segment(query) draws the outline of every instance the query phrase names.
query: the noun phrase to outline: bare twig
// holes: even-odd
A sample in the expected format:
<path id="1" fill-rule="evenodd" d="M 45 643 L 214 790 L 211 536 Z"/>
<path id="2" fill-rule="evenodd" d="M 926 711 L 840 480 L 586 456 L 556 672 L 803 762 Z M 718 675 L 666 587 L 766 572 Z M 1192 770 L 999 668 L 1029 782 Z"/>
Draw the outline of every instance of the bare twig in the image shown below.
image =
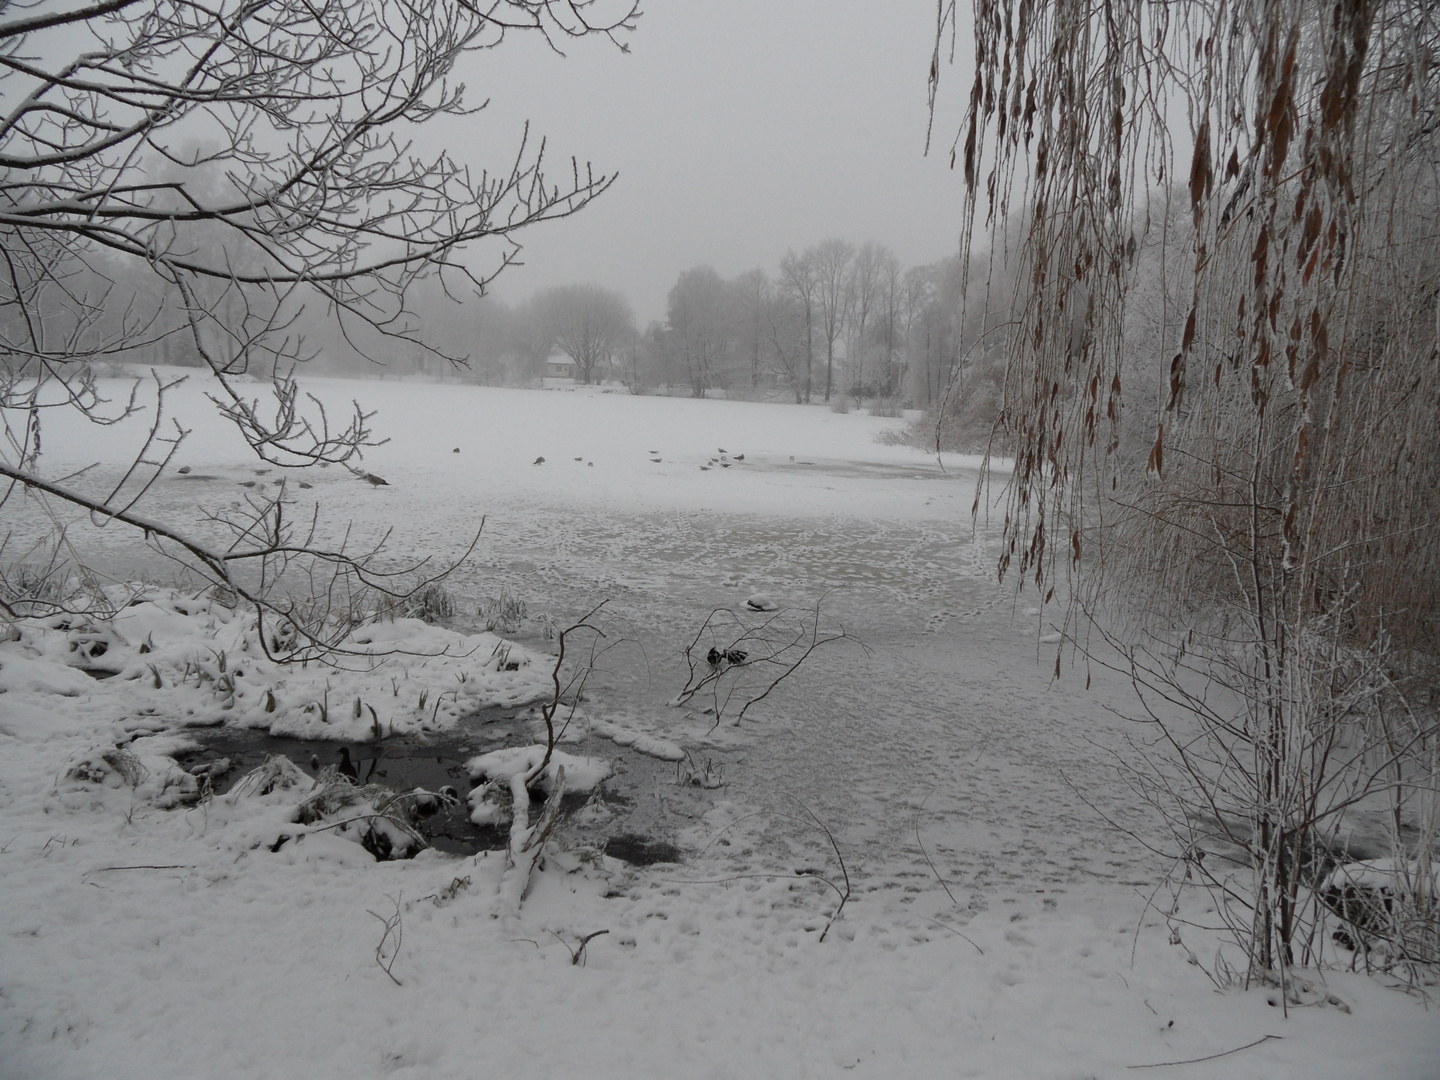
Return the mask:
<path id="1" fill-rule="evenodd" d="M 1193 1059 L 1137 1065 L 1128 1065 L 1126 1069 L 1140 1069 L 1186 1065 L 1213 1060 L 1234 1054 L 1259 1045 L 1270 1040 L 1283 1040 L 1282 1036 L 1266 1035 L 1254 1041 L 1234 1049 Z"/>
<path id="2" fill-rule="evenodd" d="M 387 896 L 395 906 L 392 915 L 384 916 L 372 911 L 367 912 L 381 922 L 384 928 L 382 935 L 375 949 L 375 962 L 396 986 L 402 986 L 401 982 L 393 973 L 393 966 L 398 956 L 403 940 L 403 932 L 401 902 L 399 896 L 392 898 Z"/>

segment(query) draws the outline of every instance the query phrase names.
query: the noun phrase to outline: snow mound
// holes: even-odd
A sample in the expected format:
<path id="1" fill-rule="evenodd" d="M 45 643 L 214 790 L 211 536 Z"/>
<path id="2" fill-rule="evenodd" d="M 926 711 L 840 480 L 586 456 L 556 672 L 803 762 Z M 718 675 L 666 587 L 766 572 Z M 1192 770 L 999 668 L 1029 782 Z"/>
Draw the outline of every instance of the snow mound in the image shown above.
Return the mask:
<path id="1" fill-rule="evenodd" d="M 130 790 L 135 802 L 146 803 L 162 809 L 171 809 L 194 802 L 201 793 L 200 780 L 181 768 L 165 751 L 172 747 L 152 744 L 154 740 L 138 739 L 127 747 L 116 744 L 91 746 L 70 756 L 55 783 L 55 791 L 63 804 L 75 808 L 87 804 L 104 804 L 103 792 Z"/>
<path id="2" fill-rule="evenodd" d="M 470 794 L 471 821 L 480 826 L 496 825 L 512 816 L 513 803 L 507 804 L 506 795 L 523 800 L 524 792 L 518 785 L 522 778 L 538 769 L 545 757 L 545 744 L 506 748 L 475 757 L 465 764 L 472 779 L 480 782 Z M 579 757 L 556 750 L 552 752 L 549 763 L 534 784 L 548 794 L 553 788 L 558 770 L 564 768 L 566 793 L 593 791 L 612 772 L 609 763 L 599 759 Z"/>
<path id="3" fill-rule="evenodd" d="M 546 695 L 549 659 L 488 633 L 467 634 L 408 619 L 369 623 L 353 630 L 339 642 L 333 664 L 281 664 L 267 655 L 254 612 L 228 605 L 213 593 L 187 594 L 175 589 L 115 590 L 115 615 L 107 619 L 70 614 L 18 620 L 18 640 L 0 642 L 0 690 L 35 699 L 57 695 L 94 699 L 115 720 L 144 715 L 152 726 L 233 724 L 301 738 L 351 741 L 446 727 L 484 707 L 513 707 Z"/>
<path id="4" fill-rule="evenodd" d="M 521 747 L 509 747 L 472 758 L 465 764 L 472 780 L 509 783 L 514 777 L 536 770 L 544 759 L 546 748 L 543 744 Z M 553 752 L 544 773 L 536 784 L 547 793 L 551 788 L 557 769 L 563 766 L 566 774 L 566 790 L 570 792 L 591 791 L 612 773 L 609 763 L 599 759 L 571 755 L 558 750 Z"/>
<path id="5" fill-rule="evenodd" d="M 614 742 L 617 746 L 630 747 L 641 753 L 666 761 L 678 762 L 685 759 L 685 751 L 676 743 L 653 735 L 619 726 L 609 722 L 592 718 L 590 724 L 592 733 Z"/>

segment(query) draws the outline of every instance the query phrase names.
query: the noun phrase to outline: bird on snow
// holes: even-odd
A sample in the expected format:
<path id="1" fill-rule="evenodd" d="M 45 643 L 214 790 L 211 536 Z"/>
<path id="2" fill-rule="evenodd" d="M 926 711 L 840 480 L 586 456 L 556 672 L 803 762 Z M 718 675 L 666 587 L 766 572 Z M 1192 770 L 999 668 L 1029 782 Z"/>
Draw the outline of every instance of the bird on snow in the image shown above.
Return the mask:
<path id="1" fill-rule="evenodd" d="M 662 459 L 658 457 L 655 457 L 650 459 L 653 463 L 661 463 Z"/>
<path id="2" fill-rule="evenodd" d="M 727 451 L 723 448 L 718 448 L 718 453 L 723 454 L 727 453 Z"/>
<path id="3" fill-rule="evenodd" d="M 746 455 L 742 454 L 735 455 L 735 460 L 743 462 L 745 460 L 745 456 Z"/>
<path id="4" fill-rule="evenodd" d="M 460 453 L 460 449 L 459 447 L 455 447 L 451 452 L 456 454 Z"/>
<path id="5" fill-rule="evenodd" d="M 699 467 L 701 471 L 710 471 L 710 465 L 702 465 Z"/>
<path id="6" fill-rule="evenodd" d="M 544 456 L 538 456 L 532 464 L 535 465 L 540 465 L 546 462 Z"/>
<path id="7" fill-rule="evenodd" d="M 363 473 L 362 478 L 373 486 L 389 486 L 386 480 L 372 473 Z"/>
<path id="8" fill-rule="evenodd" d="M 583 457 L 576 456 L 573 460 L 577 462 L 583 461 Z"/>
<path id="9" fill-rule="evenodd" d="M 178 473 L 182 474 L 189 474 L 191 471 L 191 466 L 187 465 L 178 468 Z"/>

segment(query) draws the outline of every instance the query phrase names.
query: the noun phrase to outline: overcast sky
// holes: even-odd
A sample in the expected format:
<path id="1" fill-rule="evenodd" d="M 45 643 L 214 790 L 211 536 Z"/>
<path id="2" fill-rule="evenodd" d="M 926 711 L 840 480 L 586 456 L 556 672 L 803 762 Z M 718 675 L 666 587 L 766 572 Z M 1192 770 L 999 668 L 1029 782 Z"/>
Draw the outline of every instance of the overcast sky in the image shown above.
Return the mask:
<path id="1" fill-rule="evenodd" d="M 949 149 L 970 75 L 959 65 L 942 72 L 949 88 L 930 157 L 923 156 L 927 120 L 926 83 L 936 15 L 933 0 L 648 0 L 626 55 L 601 40 L 573 43 L 565 59 L 518 38 L 464 62 L 469 101 L 492 100 L 482 119 L 455 127 L 455 155 L 475 165 L 503 165 L 526 118 L 548 139 L 555 166 L 572 156 L 621 175 L 612 190 L 576 217 L 537 228 L 525 236 L 524 268 L 510 270 L 496 283 L 495 294 L 512 303 L 547 285 L 594 282 L 624 292 L 633 304 L 640 324 L 664 317 L 666 294 L 680 271 L 706 263 L 728 278 L 758 265 L 772 272 L 788 247 L 799 249 L 831 236 L 888 243 L 906 265 L 932 262 L 957 251 L 962 179 L 949 169 Z"/>

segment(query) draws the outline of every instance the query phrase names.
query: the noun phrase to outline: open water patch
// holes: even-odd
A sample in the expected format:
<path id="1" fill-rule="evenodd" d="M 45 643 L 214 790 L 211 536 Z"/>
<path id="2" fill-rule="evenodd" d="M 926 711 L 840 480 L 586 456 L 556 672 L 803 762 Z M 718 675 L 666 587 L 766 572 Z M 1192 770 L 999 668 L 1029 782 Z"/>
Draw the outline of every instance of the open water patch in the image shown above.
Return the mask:
<path id="1" fill-rule="evenodd" d="M 659 841 L 634 833 L 622 833 L 611 837 L 606 841 L 604 850 L 606 854 L 634 865 L 647 866 L 662 863 L 678 863 L 683 861 L 683 852 L 676 845 L 663 841 Z"/>
<path id="2" fill-rule="evenodd" d="M 510 746 L 532 745 L 536 739 L 526 710 L 493 707 L 470 716 L 448 731 L 389 737 L 376 742 L 341 742 L 276 736 L 261 730 L 226 727 L 190 730 L 200 748 L 176 756 L 184 769 L 209 779 L 218 795 L 227 793 L 269 758 L 283 756 L 312 777 L 344 775 L 359 785 L 382 785 L 397 792 L 424 791 L 454 795 L 452 801 L 433 800 L 414 822 L 415 829 L 434 849 L 458 856 L 503 849 L 509 844 L 509 824 L 477 825 L 470 818 L 469 794 L 475 786 L 466 763 L 477 755 Z M 595 793 L 573 793 L 562 798 L 563 833 L 571 843 L 594 848 L 634 865 L 681 861 L 684 853 L 668 839 L 706 807 L 682 806 L 709 794 L 677 783 L 674 765 L 598 738 L 589 752 L 609 760 L 613 773 Z"/>

